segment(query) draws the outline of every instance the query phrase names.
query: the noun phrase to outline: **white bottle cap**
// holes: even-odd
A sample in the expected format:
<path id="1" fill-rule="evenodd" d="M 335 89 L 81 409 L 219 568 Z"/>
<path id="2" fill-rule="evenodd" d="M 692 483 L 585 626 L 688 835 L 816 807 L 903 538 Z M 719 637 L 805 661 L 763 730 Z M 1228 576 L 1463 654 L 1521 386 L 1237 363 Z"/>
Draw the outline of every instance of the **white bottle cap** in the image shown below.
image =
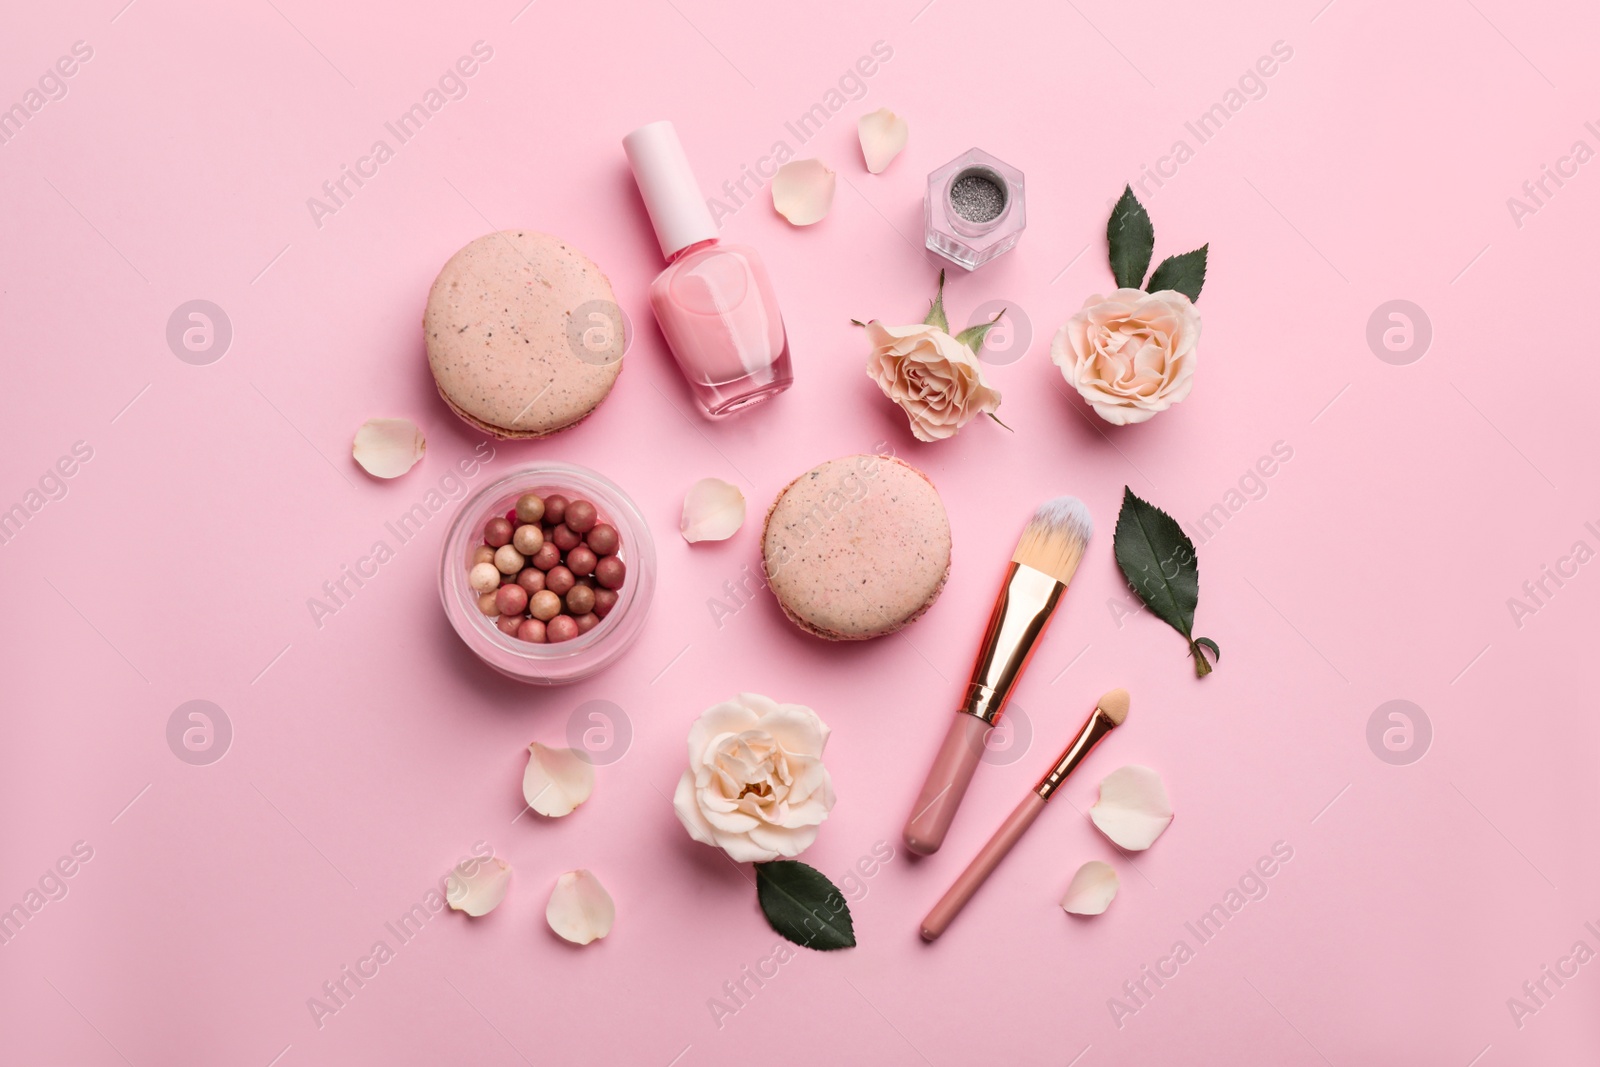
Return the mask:
<path id="1" fill-rule="evenodd" d="M 668 121 L 659 121 L 638 128 L 623 139 L 624 148 L 665 258 L 670 258 L 681 249 L 718 236 L 718 232 L 672 123 Z"/>

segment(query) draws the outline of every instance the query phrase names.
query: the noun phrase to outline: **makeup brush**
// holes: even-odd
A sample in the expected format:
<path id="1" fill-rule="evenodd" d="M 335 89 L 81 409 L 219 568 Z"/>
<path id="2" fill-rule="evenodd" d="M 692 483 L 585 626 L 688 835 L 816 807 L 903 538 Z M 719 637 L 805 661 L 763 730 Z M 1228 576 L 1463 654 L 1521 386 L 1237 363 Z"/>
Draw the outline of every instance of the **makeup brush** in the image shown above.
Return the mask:
<path id="1" fill-rule="evenodd" d="M 985 631 L 965 694 L 906 825 L 903 836 L 909 850 L 926 856 L 940 847 L 981 756 L 987 731 L 997 724 L 1014 687 L 1030 659 L 1076 569 L 1092 533 L 1092 521 L 1086 507 L 1076 497 L 1061 496 L 1041 504 L 1022 532 Z"/>
<path id="2" fill-rule="evenodd" d="M 1053 794 L 1091 750 L 1113 729 L 1125 720 L 1130 706 L 1130 695 L 1121 688 L 1109 691 L 1100 697 L 1096 707 L 1075 738 L 1053 767 L 1018 805 L 921 923 L 921 935 L 927 942 L 938 938 L 1037 817 Z"/>

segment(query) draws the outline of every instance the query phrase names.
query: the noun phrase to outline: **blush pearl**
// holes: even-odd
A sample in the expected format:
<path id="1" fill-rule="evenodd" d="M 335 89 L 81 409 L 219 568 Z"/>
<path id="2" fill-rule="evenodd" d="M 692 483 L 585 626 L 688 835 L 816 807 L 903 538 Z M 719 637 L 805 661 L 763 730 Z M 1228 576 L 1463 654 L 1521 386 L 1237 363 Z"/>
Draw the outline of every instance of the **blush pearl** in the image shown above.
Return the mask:
<path id="1" fill-rule="evenodd" d="M 501 587 L 496 594 L 496 602 L 499 612 L 503 616 L 521 616 L 528 606 L 528 592 L 517 584 L 510 584 Z"/>
<path id="2" fill-rule="evenodd" d="M 570 551 L 583 541 L 580 534 L 563 524 L 557 526 L 550 532 L 549 539 L 563 552 Z"/>
<path id="3" fill-rule="evenodd" d="M 565 566 L 559 565 L 546 572 L 546 589 L 560 596 L 565 596 L 576 584 L 576 579 L 570 570 Z"/>
<path id="4" fill-rule="evenodd" d="M 515 547 L 505 544 L 496 549 L 494 565 L 502 574 L 515 575 L 525 564 L 525 559 Z"/>
<path id="5" fill-rule="evenodd" d="M 552 620 L 560 613 L 562 605 L 561 597 L 548 589 L 544 589 L 532 595 L 528 603 L 528 609 L 534 618 L 546 622 Z"/>
<path id="6" fill-rule="evenodd" d="M 532 643 L 547 643 L 546 624 L 541 620 L 534 618 L 526 618 L 519 623 L 515 636 L 520 639 Z"/>
<path id="7" fill-rule="evenodd" d="M 589 548 L 593 550 L 597 556 L 605 556 L 615 554 L 620 546 L 620 537 L 615 527 L 608 524 L 602 523 L 593 527 L 586 535 L 585 540 Z"/>
<path id="8" fill-rule="evenodd" d="M 499 586 L 500 571 L 491 563 L 481 562 L 474 564 L 469 573 L 469 584 L 472 589 L 479 593 L 491 592 Z"/>
<path id="9" fill-rule="evenodd" d="M 511 636 L 515 635 L 522 620 L 520 617 L 511 615 L 502 615 L 496 622 L 496 626 L 501 632 Z"/>
<path id="10" fill-rule="evenodd" d="M 534 554 L 531 561 L 534 567 L 542 571 L 548 571 L 561 562 L 561 551 L 553 542 L 548 541 Z"/>
<path id="11" fill-rule="evenodd" d="M 534 567 L 527 567 L 518 574 L 516 581 L 530 596 L 544 589 L 546 582 L 545 573 Z"/>
<path id="12" fill-rule="evenodd" d="M 598 617 L 605 618 L 611 611 L 619 599 L 619 594 L 613 590 L 602 588 L 595 591 L 595 600 L 593 610 Z"/>
<path id="13" fill-rule="evenodd" d="M 494 549 L 487 545 L 478 545 L 474 550 L 470 566 L 474 566 L 487 563 L 492 564 L 494 556 Z"/>
<path id="14" fill-rule="evenodd" d="M 579 545 L 567 553 L 565 565 L 574 575 L 583 576 L 591 575 L 599 559 L 594 550 L 584 545 Z"/>
<path id="15" fill-rule="evenodd" d="M 568 503 L 568 499 L 562 494 L 552 494 L 544 498 L 544 510 L 543 521 L 548 525 L 557 525 L 563 522 Z"/>
<path id="16" fill-rule="evenodd" d="M 600 621 L 597 615 L 592 612 L 576 616 L 575 621 L 579 634 L 586 633 L 593 629 Z"/>
<path id="17" fill-rule="evenodd" d="M 568 612 L 575 616 L 581 616 L 592 611 L 595 605 L 595 592 L 587 586 L 578 585 L 570 589 L 565 595 L 565 604 Z"/>
<path id="18" fill-rule="evenodd" d="M 479 609 L 484 615 L 493 617 L 499 614 L 498 610 L 496 593 L 492 592 L 487 592 L 480 595 L 478 599 L 478 605 Z"/>
<path id="19" fill-rule="evenodd" d="M 545 512 L 545 501 L 537 495 L 532 493 L 527 493 L 520 497 L 516 503 L 515 510 L 517 521 L 524 524 L 536 524 L 543 519 Z"/>
<path id="20" fill-rule="evenodd" d="M 546 627 L 547 637 L 550 642 L 560 642 L 570 640 L 578 636 L 580 631 L 579 624 L 571 616 L 561 615 L 551 618 Z"/>
<path id="21" fill-rule="evenodd" d="M 510 543 L 512 535 L 512 524 L 503 517 L 495 517 L 486 524 L 484 532 L 484 540 L 487 545 L 497 549 Z"/>
<path id="22" fill-rule="evenodd" d="M 624 583 L 626 571 L 623 561 L 618 556 L 607 556 L 599 561 L 596 567 L 595 576 L 599 585 L 606 589 L 613 590 L 620 588 Z"/>
<path id="23" fill-rule="evenodd" d="M 594 504 L 586 500 L 580 499 L 570 503 L 567 507 L 564 522 L 569 528 L 581 534 L 585 533 L 592 529 L 598 520 L 598 514 Z"/>
<path id="24" fill-rule="evenodd" d="M 545 538 L 542 530 L 539 526 L 530 524 L 517 527 L 513 535 L 512 544 L 517 550 L 525 555 L 532 555 L 544 544 Z"/>

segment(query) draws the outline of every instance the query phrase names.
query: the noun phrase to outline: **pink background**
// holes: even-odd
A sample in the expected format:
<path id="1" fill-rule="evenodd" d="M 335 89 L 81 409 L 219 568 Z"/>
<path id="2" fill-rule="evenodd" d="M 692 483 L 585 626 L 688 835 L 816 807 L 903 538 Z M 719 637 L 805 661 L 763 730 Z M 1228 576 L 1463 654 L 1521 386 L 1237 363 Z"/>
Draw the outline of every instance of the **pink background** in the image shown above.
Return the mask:
<path id="1" fill-rule="evenodd" d="M 10 104 L 81 39 L 94 55 L 0 152 L 6 378 L 0 507 L 17 503 L 80 440 L 94 455 L 0 552 L 0 594 L 8 608 L 0 904 L 17 902 L 80 840 L 94 855 L 0 952 L 0 1060 L 7 1064 L 840 1063 L 1593 1064 L 1600 1053 L 1600 963 L 1589 962 L 1520 1026 L 1506 1003 L 1599 925 L 1592 644 L 1600 578 L 1591 562 L 1518 628 L 1506 602 L 1600 523 L 1594 478 L 1595 162 L 1517 226 L 1505 202 L 1600 121 L 1591 6 L 1482 0 L 1016 4 L 910 0 L 802 6 L 659 0 L 618 4 L 398 2 L 339 11 L 305 0 L 100 0 L 19 7 L 0 42 L 0 102 Z M 614 670 L 564 691 L 525 689 L 482 668 L 446 627 L 434 585 L 443 514 L 318 630 L 305 604 L 480 441 L 438 401 L 424 364 L 418 318 L 434 272 L 465 241 L 505 226 L 547 229 L 574 241 L 606 269 L 639 335 L 612 399 L 579 429 L 544 442 L 499 445 L 483 479 L 539 458 L 592 464 L 634 494 L 658 535 L 662 577 L 650 627 Z M 801 232 L 774 215 L 765 191 L 723 229 L 765 253 L 783 302 L 798 371 L 793 391 L 736 422 L 700 422 L 649 318 L 644 291 L 661 265 L 618 141 L 643 121 L 675 118 L 708 193 L 758 159 L 879 40 L 894 52 L 801 154 L 824 158 L 840 175 L 831 216 Z M 792 630 L 765 596 L 716 626 L 706 602 L 756 560 L 757 522 L 723 545 L 686 546 L 675 533 L 682 492 L 702 475 L 740 484 L 758 516 L 782 484 L 817 462 L 885 443 L 932 476 L 949 506 L 957 557 L 943 599 L 899 637 L 829 646 Z M 814 706 L 829 723 L 838 805 L 805 860 L 839 881 L 882 840 L 896 852 L 854 895 L 858 949 L 800 954 L 718 1029 L 707 1002 L 774 948 L 744 869 L 686 838 L 668 804 L 695 714 L 740 689 Z M 976 423 L 951 442 L 921 446 L 865 377 L 855 318 L 919 319 L 937 268 L 919 249 L 923 176 L 976 143 L 1027 172 L 1029 228 L 1016 251 L 948 287 L 957 326 L 990 300 L 1032 323 L 1025 357 L 990 367 L 1014 433 Z M 1105 203 L 1182 137 L 1196 153 L 1147 196 L 1161 256 L 1212 243 L 1194 395 L 1146 426 L 1118 430 L 1091 417 L 1048 362 L 1048 337 L 1088 294 L 1106 289 Z M 1001 565 L 1034 505 L 1064 491 L 1087 501 L 1099 534 L 1017 700 L 1034 728 L 1029 751 L 981 770 L 944 851 L 913 862 L 897 834 L 959 689 Z M 1225 654 L 1212 678 L 1195 681 L 1177 635 L 1147 616 L 1126 619 L 1110 536 L 1124 483 L 1192 525 L 1280 441 L 1294 454 L 1202 547 L 1199 624 Z M 942 941 L 921 945 L 916 922 L 1109 686 L 1133 692 L 1133 712 Z M 488 919 L 438 915 L 319 1029 L 305 1001 L 357 959 L 477 840 L 515 866 L 511 895 Z M 563 742 L 575 707 L 599 698 L 623 709 L 634 738 L 567 820 L 517 819 L 525 745 Z M 336 214 L 315 225 L 305 203 L 481 39 L 494 58 Z M 1149 853 L 1122 857 L 1082 818 L 1104 773 L 1134 761 L 1160 769 L 1179 817 Z M 543 903 L 557 873 L 590 867 L 618 902 L 614 934 L 579 951 L 545 929 Z M 429 434 L 427 460 L 395 483 L 371 481 L 347 457 L 353 430 L 374 415 L 412 416 Z M 168 716 L 191 698 L 221 705 L 235 733 L 222 761 L 191 767 L 168 751 Z M 172 310 L 199 297 L 226 309 L 232 347 L 208 367 L 181 363 L 164 340 Z M 1368 717 L 1397 697 L 1420 705 L 1434 729 L 1425 759 L 1394 767 L 1368 749 Z M 1422 306 L 1434 337 L 1421 361 L 1394 367 L 1368 349 L 1367 318 L 1393 298 Z M 1185 931 L 1278 841 L 1294 855 L 1210 944 Z M 1294 53 L 1208 144 L 1185 129 L 1280 40 Z M 911 145 L 883 176 L 863 170 L 854 119 L 885 104 L 910 119 Z M 1096 857 L 1122 872 L 1122 893 L 1104 917 L 1079 921 L 1056 907 L 1072 871 Z M 1182 938 L 1195 956 L 1118 1027 L 1108 1002 Z"/>

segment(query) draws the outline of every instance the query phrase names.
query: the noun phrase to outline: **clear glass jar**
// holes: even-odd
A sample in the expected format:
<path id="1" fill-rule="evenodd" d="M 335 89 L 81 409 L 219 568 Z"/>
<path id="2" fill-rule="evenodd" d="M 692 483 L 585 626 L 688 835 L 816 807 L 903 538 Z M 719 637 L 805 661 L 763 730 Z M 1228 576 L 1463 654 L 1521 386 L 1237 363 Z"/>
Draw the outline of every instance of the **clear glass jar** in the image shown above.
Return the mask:
<path id="1" fill-rule="evenodd" d="M 924 203 L 926 247 L 968 270 L 974 270 L 1014 247 L 1026 227 L 1025 189 L 1023 172 L 990 154 L 975 147 L 929 174 Z M 973 199 L 963 193 L 986 193 Z"/>
<path id="2" fill-rule="evenodd" d="M 642 513 L 621 488 L 595 471 L 569 464 L 541 463 L 520 468 L 483 487 L 462 502 L 445 536 L 440 568 L 440 593 L 445 612 L 457 634 L 480 659 L 505 675 L 532 685 L 559 685 L 588 678 L 611 664 L 637 639 L 647 615 L 657 576 L 654 543 Z M 617 528 L 620 540 L 618 555 L 626 565 L 626 576 L 614 608 L 592 630 L 566 642 L 540 644 L 524 641 L 504 633 L 478 607 L 478 595 L 467 582 L 472 554 L 481 543 L 486 522 L 511 510 L 519 497 L 528 492 L 565 495 L 570 500 L 584 498 L 595 504 L 600 520 Z"/>

